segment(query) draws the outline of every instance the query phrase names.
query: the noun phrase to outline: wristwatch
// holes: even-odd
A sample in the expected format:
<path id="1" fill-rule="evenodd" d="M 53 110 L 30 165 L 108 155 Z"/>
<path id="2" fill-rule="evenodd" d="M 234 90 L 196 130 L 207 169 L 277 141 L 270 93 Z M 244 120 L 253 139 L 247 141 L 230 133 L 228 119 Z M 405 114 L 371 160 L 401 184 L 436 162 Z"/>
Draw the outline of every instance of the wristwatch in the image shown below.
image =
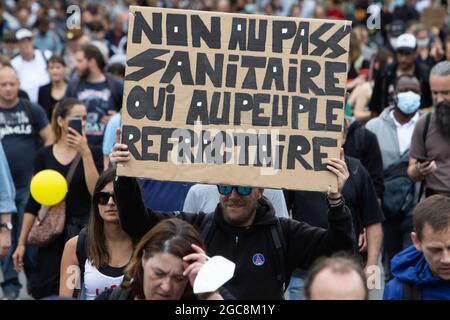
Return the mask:
<path id="1" fill-rule="evenodd" d="M 12 230 L 13 226 L 11 222 L 8 222 L 4 223 L 0 223 L 0 228 L 4 228 L 10 231 Z"/>

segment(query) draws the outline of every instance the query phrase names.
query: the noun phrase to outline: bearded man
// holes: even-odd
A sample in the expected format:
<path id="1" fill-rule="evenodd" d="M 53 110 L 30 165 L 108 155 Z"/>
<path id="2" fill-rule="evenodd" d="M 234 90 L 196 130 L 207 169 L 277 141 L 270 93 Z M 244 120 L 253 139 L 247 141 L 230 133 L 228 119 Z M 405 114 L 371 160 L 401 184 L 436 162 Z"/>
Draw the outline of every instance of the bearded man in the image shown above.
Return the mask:
<path id="1" fill-rule="evenodd" d="M 424 180 L 426 188 L 425 196 L 428 197 L 434 194 L 439 194 L 450 196 L 450 61 L 445 61 L 435 65 L 431 71 L 429 80 L 434 102 L 434 112 L 419 119 L 414 130 L 411 142 L 410 157 L 408 170 L 408 174 L 413 181 L 419 181 Z"/>

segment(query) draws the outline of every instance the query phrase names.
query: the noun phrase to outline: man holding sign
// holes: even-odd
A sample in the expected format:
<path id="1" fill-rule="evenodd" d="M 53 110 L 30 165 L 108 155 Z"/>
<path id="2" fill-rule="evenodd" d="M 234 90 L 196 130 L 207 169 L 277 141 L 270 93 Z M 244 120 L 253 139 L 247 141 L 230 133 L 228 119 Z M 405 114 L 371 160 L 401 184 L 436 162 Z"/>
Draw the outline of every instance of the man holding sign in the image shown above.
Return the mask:
<path id="1" fill-rule="evenodd" d="M 214 214 L 201 213 L 157 212 L 145 208 L 137 182 L 134 178 L 117 177 L 114 186 L 121 223 L 125 231 L 132 237 L 138 239 L 161 220 L 176 216 L 194 225 L 203 234 L 207 252 L 210 256 L 221 255 L 236 263 L 235 277 L 224 286 L 239 299 L 282 299 L 292 271 L 299 266 L 306 270 L 317 257 L 328 255 L 340 250 L 352 250 L 353 243 L 351 215 L 344 203 L 341 193 L 343 187 L 349 175 L 345 162 L 340 159 L 331 158 L 328 162 L 327 168 L 336 175 L 338 180 L 338 192 L 328 194 L 328 211 L 329 230 L 309 226 L 305 223 L 290 219 L 276 217 L 272 206 L 262 195 L 264 189 L 240 186 L 218 186 L 218 190 L 221 195 L 219 203 Z M 116 143 L 110 158 L 113 164 L 129 161 L 130 155 L 125 144 Z M 282 258 L 275 244 L 270 242 L 274 228 L 281 228 Z"/>
<path id="2" fill-rule="evenodd" d="M 157 8 L 144 8 L 131 6 L 130 11 L 122 132 L 117 137 L 110 159 L 117 167 L 118 177 L 115 186 L 119 211 L 124 230 L 134 237 L 139 237 L 161 220 L 175 215 L 193 224 L 203 233 L 208 255 L 221 255 L 236 263 L 235 277 L 226 285 L 231 293 L 240 299 L 280 299 L 292 271 L 297 267 L 307 268 L 316 257 L 340 250 L 351 250 L 353 241 L 351 217 L 343 202 L 341 191 L 348 177 L 348 169 L 339 154 L 342 138 L 343 110 L 347 69 L 350 26 L 348 21 L 325 21 L 251 15 L 234 15 L 218 12 L 185 11 Z M 195 213 L 156 212 L 146 209 L 140 196 L 140 191 L 133 177 L 145 177 L 166 181 L 184 181 L 217 185 L 221 196 L 214 214 Z M 276 219 L 273 207 L 262 195 L 263 187 L 328 191 L 329 211 L 329 231 L 287 219 Z"/>

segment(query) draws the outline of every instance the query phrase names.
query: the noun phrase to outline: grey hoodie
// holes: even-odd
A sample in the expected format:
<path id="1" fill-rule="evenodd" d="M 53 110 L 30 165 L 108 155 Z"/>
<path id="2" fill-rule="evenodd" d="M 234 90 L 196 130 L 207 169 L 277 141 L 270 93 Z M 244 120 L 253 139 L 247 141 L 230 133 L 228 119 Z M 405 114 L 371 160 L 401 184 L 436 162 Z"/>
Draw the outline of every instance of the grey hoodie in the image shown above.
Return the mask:
<path id="1" fill-rule="evenodd" d="M 399 147 L 399 143 L 396 126 L 393 120 L 389 114 L 395 107 L 384 108 L 384 111 L 380 115 L 380 116 L 371 120 L 366 124 L 366 128 L 375 134 L 377 137 L 381 152 L 383 161 L 383 169 L 385 169 L 391 165 L 391 164 L 400 159 L 401 156 Z M 423 114 L 419 110 L 419 115 Z"/>

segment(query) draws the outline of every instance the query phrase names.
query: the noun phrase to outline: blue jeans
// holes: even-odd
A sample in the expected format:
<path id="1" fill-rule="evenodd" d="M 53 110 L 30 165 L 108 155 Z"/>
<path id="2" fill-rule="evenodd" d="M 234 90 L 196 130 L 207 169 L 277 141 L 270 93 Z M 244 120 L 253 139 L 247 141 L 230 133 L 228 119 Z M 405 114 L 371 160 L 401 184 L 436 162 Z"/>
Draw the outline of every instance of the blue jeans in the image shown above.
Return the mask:
<path id="1" fill-rule="evenodd" d="M 22 286 L 19 281 L 17 272 L 15 271 L 12 256 L 17 246 L 21 230 L 25 208 L 29 197 L 29 187 L 17 188 L 15 201 L 17 212 L 12 214 L 11 220 L 13 227 L 11 234 L 11 247 L 8 253 L 0 262 L 4 280 L 1 286 L 5 291 L 6 287 L 9 290 L 17 290 L 18 293 Z M 33 267 L 36 260 L 37 248 L 27 246 L 24 261 L 24 266 L 26 270 Z"/>
<path id="2" fill-rule="evenodd" d="M 296 276 L 291 276 L 291 279 L 287 290 L 288 294 L 288 299 L 291 300 L 304 300 L 304 282 L 303 278 Z"/>

